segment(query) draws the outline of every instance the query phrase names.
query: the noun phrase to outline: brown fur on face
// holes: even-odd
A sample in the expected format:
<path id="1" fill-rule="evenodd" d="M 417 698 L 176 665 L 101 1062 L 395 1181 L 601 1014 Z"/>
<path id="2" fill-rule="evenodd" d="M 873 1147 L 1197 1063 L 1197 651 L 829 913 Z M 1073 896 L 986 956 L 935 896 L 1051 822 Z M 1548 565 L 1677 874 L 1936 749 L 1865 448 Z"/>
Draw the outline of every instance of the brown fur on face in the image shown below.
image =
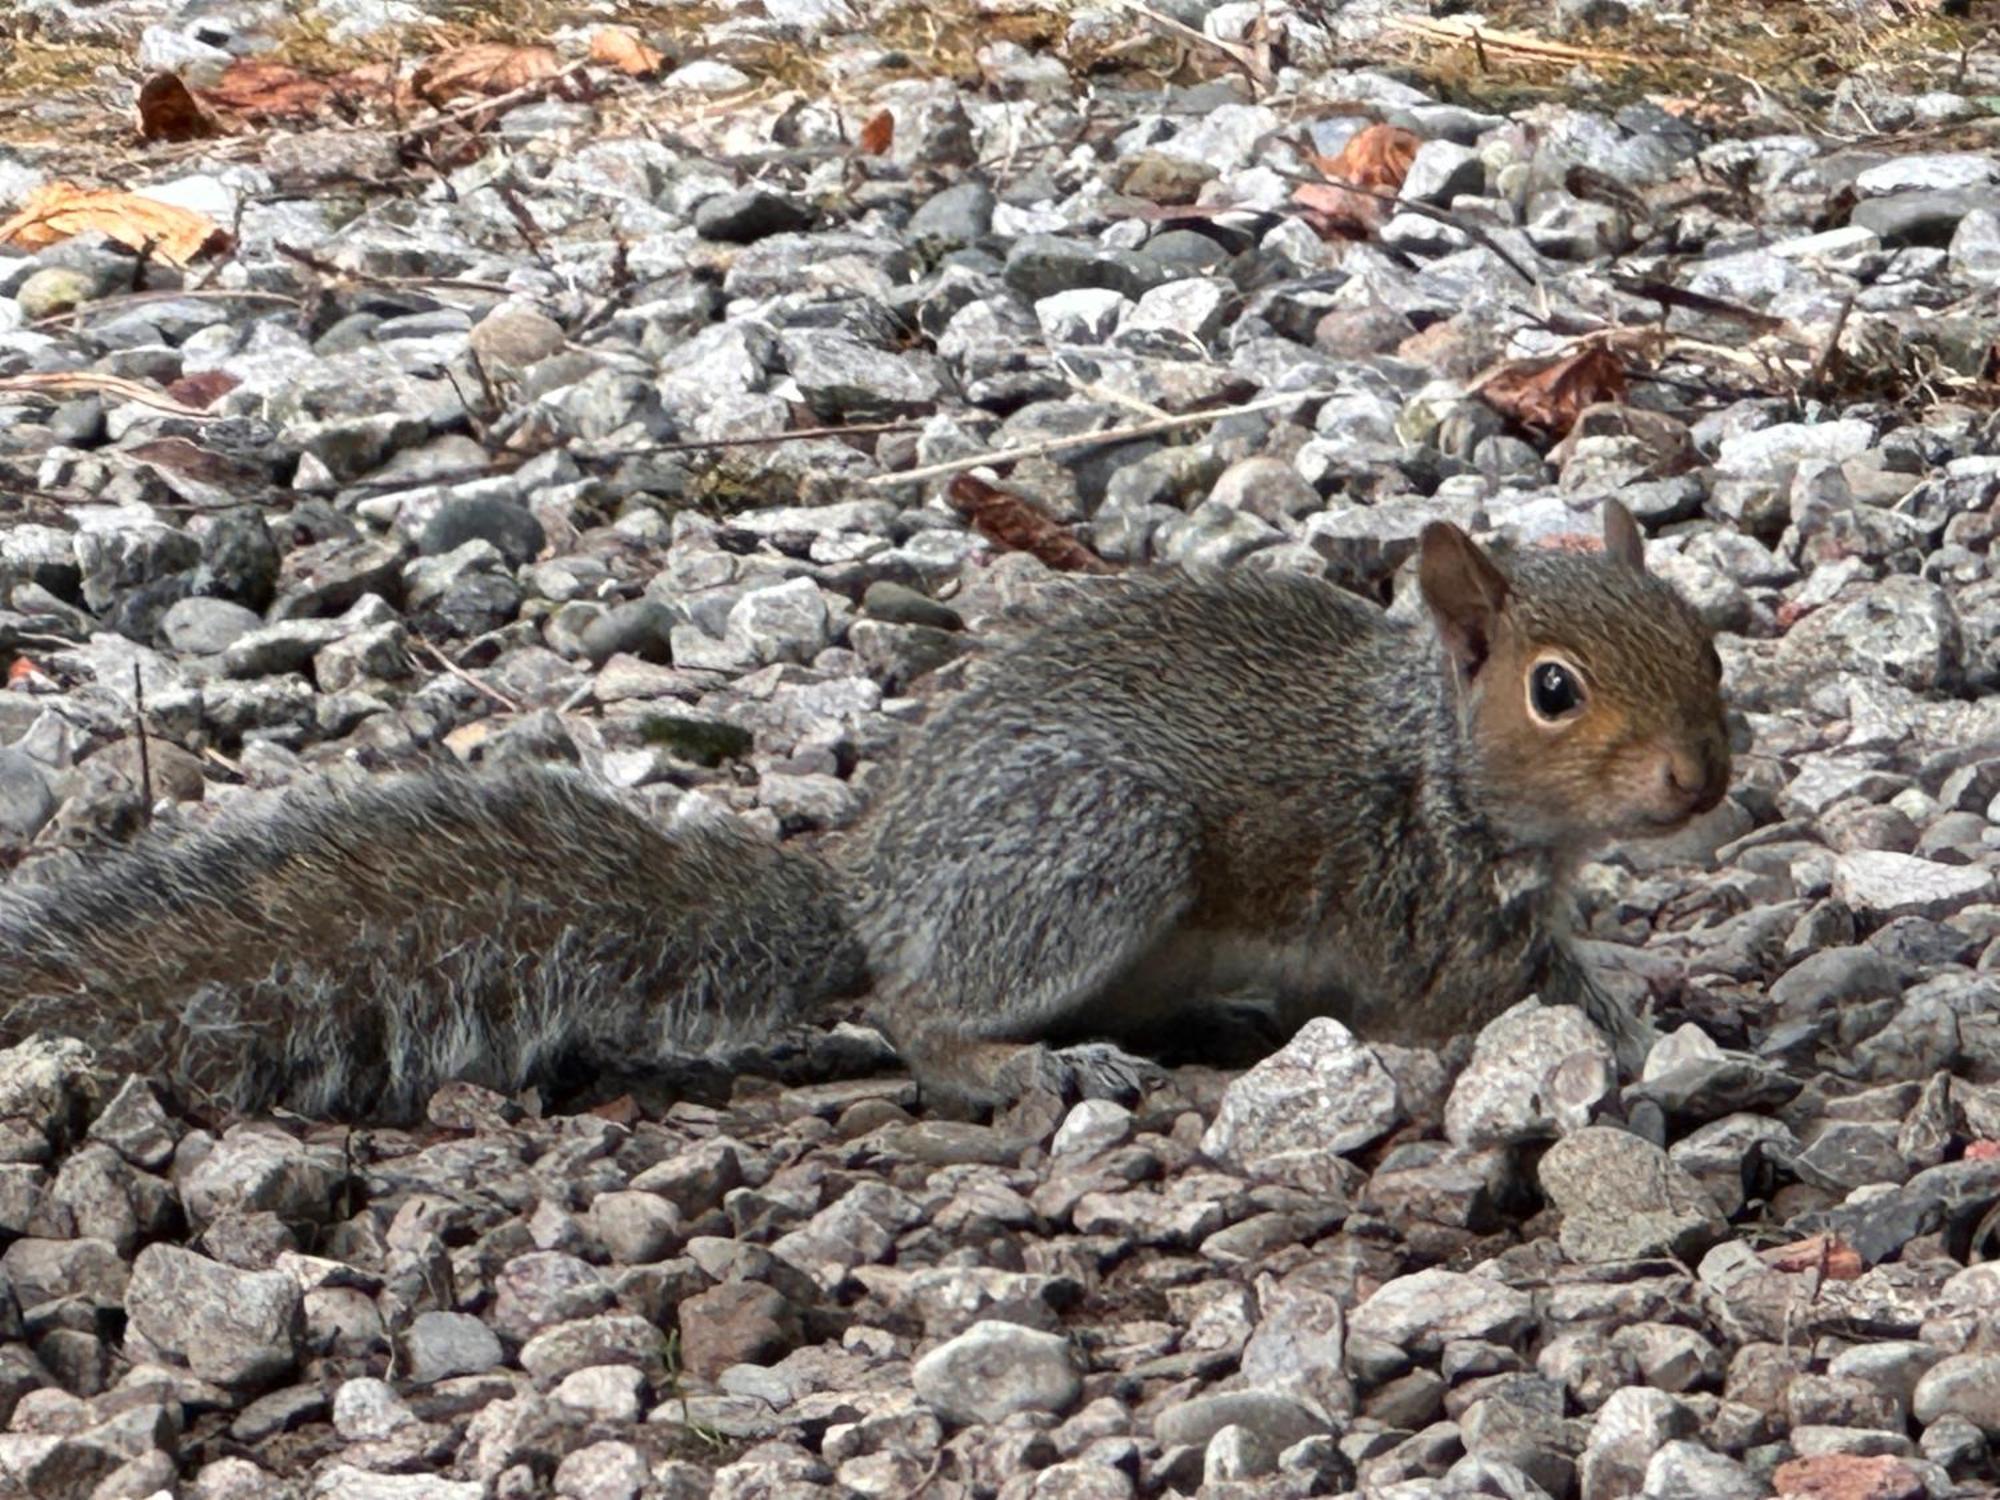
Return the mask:
<path id="1" fill-rule="evenodd" d="M 1605 552 L 1592 557 L 1553 551 L 1521 551 L 1498 563 L 1456 528 L 1440 522 L 1425 529 L 1419 582 L 1454 666 L 1477 760 L 1473 770 L 1484 802 L 1522 843 L 1554 847 L 1670 832 L 1720 802 L 1732 771 L 1717 660 L 1706 628 L 1674 589 L 1644 570 L 1642 542 L 1629 514 L 1614 501 L 1605 506 Z M 1531 707 L 1531 672 L 1549 661 L 1560 665 L 1582 689 L 1575 710 L 1548 721 Z"/>

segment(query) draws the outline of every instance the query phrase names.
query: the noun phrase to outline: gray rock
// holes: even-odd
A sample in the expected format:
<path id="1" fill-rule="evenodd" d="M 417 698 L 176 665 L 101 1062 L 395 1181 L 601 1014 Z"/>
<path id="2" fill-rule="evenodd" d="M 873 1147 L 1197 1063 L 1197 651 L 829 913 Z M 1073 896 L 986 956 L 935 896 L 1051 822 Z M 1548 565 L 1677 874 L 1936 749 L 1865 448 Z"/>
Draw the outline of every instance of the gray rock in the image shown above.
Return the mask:
<path id="1" fill-rule="evenodd" d="M 1718 1238 L 1724 1227 L 1698 1182 L 1674 1165 L 1663 1149 L 1625 1130 L 1589 1125 L 1557 1142 L 1543 1157 L 1538 1168 L 1539 1181 L 1563 1216 L 1559 1240 L 1566 1255 L 1581 1263 L 1629 1260 L 1664 1253 L 1690 1260 Z"/>
<path id="2" fill-rule="evenodd" d="M 1326 1016 L 1307 1021 L 1288 1044 L 1230 1083 L 1215 1120 L 1202 1139 L 1202 1150 L 1215 1161 L 1250 1175 L 1314 1191 L 1342 1191 L 1346 1175 L 1337 1158 L 1386 1134 L 1404 1119 L 1395 1081 L 1373 1050 L 1358 1041 L 1346 1027 Z"/>
<path id="3" fill-rule="evenodd" d="M 705 239 L 744 244 L 773 235 L 799 231 L 808 227 L 813 217 L 807 208 L 780 194 L 759 187 L 708 197 L 694 211 L 695 230 Z"/>
<path id="4" fill-rule="evenodd" d="M 1198 1396 L 1162 1410 L 1154 1420 L 1154 1437 L 1165 1446 L 1206 1447 L 1217 1434 L 1231 1427 L 1249 1432 L 1276 1453 L 1328 1430 L 1327 1421 L 1287 1395 L 1265 1390 L 1249 1389 Z"/>
<path id="5" fill-rule="evenodd" d="M 430 1311 L 417 1315 L 404 1335 L 402 1343 L 408 1378 L 417 1385 L 432 1384 L 454 1376 L 482 1374 L 498 1365 L 503 1354 L 497 1336 L 476 1317 L 456 1312 Z"/>
<path id="6" fill-rule="evenodd" d="M 238 1271 L 172 1245 L 155 1243 L 142 1250 L 133 1265 L 125 1302 L 133 1327 L 154 1346 L 185 1362 L 197 1376 L 227 1385 L 256 1385 L 270 1382 L 294 1368 L 302 1322 L 302 1292 L 296 1280 L 280 1272 Z"/>
<path id="7" fill-rule="evenodd" d="M 1588 1123 L 1593 1109 L 1615 1089 L 1617 1072 L 1611 1045 L 1578 1008 L 1522 1002 L 1493 1020 L 1480 1033 L 1470 1062 L 1455 1081 L 1445 1108 L 1445 1133 L 1454 1144 L 1470 1149 L 1520 1143 L 1574 1131 Z"/>
<path id="8" fill-rule="evenodd" d="M 997 1422 L 1018 1411 L 1063 1412 L 1075 1404 L 1083 1387 L 1068 1339 L 1015 1324 L 986 1320 L 924 1354 L 910 1370 L 916 1394 L 953 1422 Z"/>
<path id="9" fill-rule="evenodd" d="M 1952 1415 L 1974 1423 L 1991 1439 L 2000 1435 L 2000 1355 L 1970 1352 L 1947 1356 L 1929 1368 L 1915 1384 L 1911 1402 L 1911 1415 L 1924 1427 Z"/>
<path id="10" fill-rule="evenodd" d="M 1896 156 L 1855 176 L 1854 189 L 1863 199 L 1915 191 L 1942 192 L 1975 189 L 2000 181 L 2000 168 L 1988 153 L 1979 152 L 1923 153 Z"/>
<path id="11" fill-rule="evenodd" d="M 1484 190 L 1486 177 L 1485 162 L 1475 150 L 1443 139 L 1430 139 L 1420 145 L 1399 190 L 1399 197 L 1446 208 L 1460 195 L 1477 194 Z"/>
<path id="12" fill-rule="evenodd" d="M 37 763 L 19 750 L 0 746 L 0 847 L 24 845 L 44 827 L 55 813 L 56 801 L 47 778 Z"/>
<path id="13" fill-rule="evenodd" d="M 1580 1500 L 1614 1500 L 1640 1492 L 1654 1455 L 1672 1441 L 1691 1439 L 1698 1425 L 1694 1414 L 1683 1402 L 1668 1393 L 1640 1387 L 1628 1387 L 1614 1392 L 1598 1411 L 1578 1466 Z"/>
<path id="14" fill-rule="evenodd" d="M 1724 1454 L 1713 1452 L 1700 1443 L 1679 1438 L 1662 1445 L 1646 1463 L 1641 1491 L 1643 1500 L 1760 1500 L 1767 1492 L 1766 1483 L 1743 1464 Z"/>
<path id="15" fill-rule="evenodd" d="M 1954 190 L 1909 191 L 1863 201 L 1855 206 L 1850 223 L 1868 229 L 1890 247 L 1948 246 L 1966 215 L 1991 200 L 1990 193 Z"/>
<path id="16" fill-rule="evenodd" d="M 1881 921 L 1902 916 L 1943 918 L 1972 905 L 2000 899 L 2000 874 L 1974 866 L 1951 865 L 1884 850 L 1860 850 L 1839 856 L 1834 868 L 1834 894 L 1851 908 Z"/>
<path id="17" fill-rule="evenodd" d="M 1358 1337 L 1404 1348 L 1414 1355 L 1434 1355 L 1446 1344 L 1463 1338 L 1507 1345 L 1533 1325 L 1533 1302 L 1529 1296 L 1488 1277 L 1434 1268 L 1388 1280 L 1355 1309 L 1349 1319 L 1350 1338 Z"/>
<path id="18" fill-rule="evenodd" d="M 262 625 L 262 619 L 256 612 L 230 600 L 197 596 L 178 600 L 165 611 L 160 620 L 160 633 L 171 650 L 192 655 L 216 655 Z"/>

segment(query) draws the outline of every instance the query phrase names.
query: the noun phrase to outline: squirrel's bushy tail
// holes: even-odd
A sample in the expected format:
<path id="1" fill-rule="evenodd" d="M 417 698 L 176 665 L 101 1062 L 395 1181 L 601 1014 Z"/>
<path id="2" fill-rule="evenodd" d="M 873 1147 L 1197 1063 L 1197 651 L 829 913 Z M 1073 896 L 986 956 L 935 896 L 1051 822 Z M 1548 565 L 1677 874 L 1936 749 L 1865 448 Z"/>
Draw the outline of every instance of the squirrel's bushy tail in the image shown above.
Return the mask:
<path id="1" fill-rule="evenodd" d="M 55 883 L 0 889 L 0 1043 L 43 1030 L 86 1041 L 106 1069 L 153 1075 L 189 1097 L 235 1113 L 281 1105 L 311 1117 L 412 1118 L 436 1085 L 453 1078 L 514 1090 L 565 1064 L 636 1066 L 766 1037 L 857 982 L 863 965 L 833 874 L 816 859 L 720 826 L 692 824 L 666 832 L 566 772 L 414 772 L 352 787 L 302 788 L 264 810 L 177 835 L 156 834 Z"/>

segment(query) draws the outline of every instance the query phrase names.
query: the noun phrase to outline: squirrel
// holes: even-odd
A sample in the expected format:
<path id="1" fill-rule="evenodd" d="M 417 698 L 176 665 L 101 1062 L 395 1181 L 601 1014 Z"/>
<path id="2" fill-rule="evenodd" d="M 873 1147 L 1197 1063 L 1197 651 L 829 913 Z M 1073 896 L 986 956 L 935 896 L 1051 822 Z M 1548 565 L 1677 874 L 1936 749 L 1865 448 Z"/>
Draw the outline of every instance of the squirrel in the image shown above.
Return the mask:
<path id="1" fill-rule="evenodd" d="M 1532 994 L 1583 1004 L 1602 1025 L 1621 1024 L 1565 939 L 1566 885 L 1578 860 L 1611 839 L 1669 833 L 1723 798 L 1732 769 L 1719 662 L 1710 631 L 1669 583 L 1646 570 L 1640 527 L 1612 500 L 1598 551 L 1483 546 L 1443 520 L 1421 528 L 1415 574 L 1429 622 L 1408 622 L 1324 578 L 1234 570 L 1094 579 L 929 716 L 855 833 L 814 854 L 703 821 L 663 829 L 567 771 L 439 769 L 307 790 L 179 837 L 157 833 L 52 884 L 0 890 L 0 1041 L 38 1030 L 78 1037 L 109 1067 L 146 1074 L 236 1114 L 281 1106 L 315 1117 L 410 1118 L 447 1079 L 518 1090 L 564 1065 L 623 1069 L 748 1043 L 856 997 L 925 1090 L 977 1109 L 1032 1091 L 1132 1097 L 1159 1069 L 1121 1041 L 1202 1033 L 1280 1038 L 1315 1014 L 1334 1015 L 1364 1039 L 1437 1046 Z"/>

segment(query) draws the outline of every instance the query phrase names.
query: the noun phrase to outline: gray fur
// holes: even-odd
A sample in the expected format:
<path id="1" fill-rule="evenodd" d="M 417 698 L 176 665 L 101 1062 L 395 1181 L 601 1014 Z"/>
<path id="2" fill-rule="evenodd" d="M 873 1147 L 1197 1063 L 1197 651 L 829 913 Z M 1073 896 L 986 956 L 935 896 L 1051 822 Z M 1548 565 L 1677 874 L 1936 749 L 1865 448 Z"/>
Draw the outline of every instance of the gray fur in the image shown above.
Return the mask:
<path id="1" fill-rule="evenodd" d="M 351 789 L 322 784 L 178 838 L 156 835 L 61 882 L 0 892 L 0 1034 L 11 1040 L 41 1028 L 90 1042 L 105 1068 L 150 1073 L 220 1109 L 242 1112 L 280 1104 L 308 1115 L 409 1119 L 438 1084 L 454 1077 L 509 1090 L 546 1077 L 560 1064 L 637 1066 L 763 1037 L 854 982 L 861 967 L 827 871 L 814 859 L 714 826 L 664 832 L 566 772 L 515 770 L 485 776 L 453 771 L 401 775 Z"/>

